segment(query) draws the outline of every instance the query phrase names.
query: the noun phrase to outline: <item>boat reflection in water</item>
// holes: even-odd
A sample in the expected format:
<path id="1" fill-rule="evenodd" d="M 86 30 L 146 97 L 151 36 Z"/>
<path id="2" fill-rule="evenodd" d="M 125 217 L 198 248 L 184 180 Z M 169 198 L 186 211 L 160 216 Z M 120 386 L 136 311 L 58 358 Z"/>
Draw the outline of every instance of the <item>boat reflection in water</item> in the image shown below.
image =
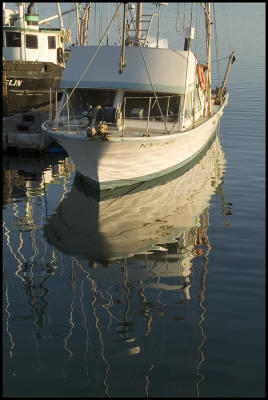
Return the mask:
<path id="1" fill-rule="evenodd" d="M 103 384 L 107 395 L 142 394 L 159 395 L 176 394 L 199 395 L 199 383 L 205 378 L 198 371 L 204 359 L 202 349 L 206 337 L 201 326 L 206 309 L 203 304 L 208 258 L 210 247 L 206 232 L 208 227 L 208 210 L 211 197 L 220 187 L 224 170 L 225 160 L 217 135 L 209 148 L 204 150 L 196 162 L 179 173 L 169 176 L 169 181 L 149 182 L 123 190 L 102 191 L 97 195 L 80 175 L 76 174 L 71 190 L 58 206 L 55 214 L 50 217 L 45 228 L 45 236 L 48 242 L 61 252 L 72 256 L 73 266 L 84 273 L 94 295 L 92 306 L 101 345 L 101 356 L 106 368 Z M 192 364 L 190 376 L 185 377 L 183 389 L 178 388 L 179 376 L 189 370 L 187 362 Z M 198 282 L 191 288 L 190 280 L 194 264 L 201 264 L 197 270 Z M 187 320 L 195 331 L 194 338 L 184 324 Z M 133 355 L 139 359 L 131 363 L 128 356 Z M 185 329 L 178 329 L 178 322 L 182 323 Z M 120 334 L 119 347 L 115 334 Z M 173 370 L 172 365 L 176 366 L 177 372 Z M 169 384 L 169 389 L 161 387 Z M 127 375 L 134 379 L 127 380 Z"/>
<path id="2" fill-rule="evenodd" d="M 6 271 L 6 349 L 9 349 L 10 359 L 4 363 L 11 378 L 7 378 L 9 394 L 56 396 L 60 397 L 147 396 L 181 396 L 188 397 L 199 396 L 204 378 L 202 366 L 205 360 L 203 349 L 206 338 L 203 326 L 206 312 L 204 300 L 205 296 L 208 257 L 210 246 L 207 231 L 209 224 L 209 204 L 213 194 L 220 193 L 225 160 L 217 135 L 213 142 L 193 164 L 179 173 L 170 175 L 169 179 L 146 183 L 125 190 L 102 191 L 97 195 L 77 173 L 70 189 L 65 177 L 61 181 L 57 177 L 58 187 L 64 189 L 55 212 L 47 218 L 45 201 L 42 222 L 34 225 L 31 235 L 34 240 L 34 256 L 27 250 L 26 235 L 18 250 L 11 252 L 20 260 L 13 278 L 10 269 Z M 34 328 L 30 319 L 20 319 L 20 329 L 15 323 L 20 314 L 21 307 L 25 307 L 25 316 L 34 309 Z M 39 203 L 32 198 L 32 211 L 40 214 Z M 22 294 L 22 282 L 29 288 L 27 301 Z M 14 369 L 20 380 L 12 386 Z M 30 361 L 25 368 L 25 350 Z M 22 253 L 30 268 L 19 257 Z M 7 230 L 9 235 L 18 233 Z M 35 341 L 31 339 L 34 332 Z"/>
<path id="3" fill-rule="evenodd" d="M 56 213 L 51 216 L 45 230 L 45 235 L 49 243 L 64 253 L 85 258 L 92 262 L 97 261 L 107 263 L 113 260 L 131 257 L 135 255 L 157 250 L 166 251 L 165 244 L 172 244 L 171 249 L 177 247 L 185 250 L 176 252 L 171 268 L 166 271 L 166 267 L 160 266 L 154 269 L 154 275 L 173 277 L 184 276 L 189 276 L 190 272 L 191 260 L 201 249 L 196 248 L 199 237 L 203 236 L 208 224 L 203 214 L 207 214 L 210 198 L 220 184 L 224 168 L 224 155 L 221 149 L 218 137 L 216 137 L 209 149 L 206 149 L 195 163 L 180 171 L 169 176 L 169 180 L 161 178 L 157 181 L 145 182 L 131 188 L 121 188 L 99 192 L 98 196 L 86 182 L 85 178 L 77 173 L 70 192 L 58 206 Z M 140 272 L 138 267 L 133 272 L 133 279 L 148 279 L 151 274 L 147 271 Z"/>

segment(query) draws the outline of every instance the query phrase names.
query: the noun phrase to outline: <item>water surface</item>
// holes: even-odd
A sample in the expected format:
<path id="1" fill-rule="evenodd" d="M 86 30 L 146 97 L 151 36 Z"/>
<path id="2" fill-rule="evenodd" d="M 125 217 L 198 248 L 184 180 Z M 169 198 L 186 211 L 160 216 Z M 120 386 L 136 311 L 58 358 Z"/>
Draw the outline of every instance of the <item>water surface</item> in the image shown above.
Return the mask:
<path id="1" fill-rule="evenodd" d="M 219 135 L 214 143 L 191 168 L 160 182 L 158 186 L 146 187 L 115 199 L 105 195 L 98 201 L 77 174 L 68 155 L 48 155 L 35 159 L 8 157 L 3 159 L 3 374 L 3 395 L 10 397 L 264 397 L 265 345 L 264 341 L 265 257 L 265 205 L 264 38 L 264 3 L 216 3 L 219 55 L 220 59 L 219 74 L 222 78 L 232 49 L 236 51 L 236 62 L 232 65 L 227 86 L 230 97 L 220 125 Z M 161 32 L 167 28 L 170 46 L 180 48 L 183 44 L 183 37 L 174 31 L 178 14 L 178 28 L 184 24 L 184 6 L 173 3 L 162 10 Z M 93 5 L 92 24 L 97 24 L 101 14 L 95 14 Z M 201 26 L 204 15 L 196 17 L 194 21 Z M 45 13 L 46 4 L 38 3 L 39 11 Z M 185 15 L 190 15 L 191 7 L 186 5 Z M 94 43 L 98 38 L 101 29 L 95 31 Z"/>

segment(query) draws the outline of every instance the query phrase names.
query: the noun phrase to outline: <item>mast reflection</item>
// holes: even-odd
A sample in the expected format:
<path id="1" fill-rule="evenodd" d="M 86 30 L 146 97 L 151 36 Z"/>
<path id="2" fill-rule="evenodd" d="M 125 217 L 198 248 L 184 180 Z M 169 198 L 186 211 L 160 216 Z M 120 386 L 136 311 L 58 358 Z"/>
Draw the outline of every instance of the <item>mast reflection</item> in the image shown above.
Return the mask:
<path id="1" fill-rule="evenodd" d="M 201 259 L 201 283 L 197 296 L 200 309 L 198 322 L 194 322 L 199 330 L 201 338 L 196 346 L 195 379 L 193 385 L 199 397 L 199 386 L 204 377 L 200 371 L 204 358 L 202 349 L 206 339 L 203 326 L 205 315 L 204 297 L 205 293 L 206 269 L 210 247 L 207 231 L 209 224 L 209 204 L 212 195 L 218 192 L 222 195 L 221 184 L 225 166 L 225 159 L 217 135 L 209 148 L 204 150 L 198 161 L 184 169 L 156 182 L 143 183 L 133 188 L 104 191 L 97 195 L 80 175 L 76 174 L 71 190 L 59 204 L 55 212 L 49 219 L 44 231 L 47 242 L 61 252 L 72 257 L 80 267 L 87 262 L 89 266 L 84 269 L 94 288 L 94 314 L 101 347 L 100 354 L 106 370 L 104 383 L 106 395 L 112 393 L 113 369 L 110 364 L 115 365 L 118 358 L 136 356 L 143 357 L 145 339 L 149 338 L 160 320 L 183 322 L 187 316 L 183 312 L 179 312 L 173 304 L 183 304 L 191 300 L 191 279 L 192 267 L 197 259 Z M 149 390 L 150 375 L 154 370 L 154 359 L 150 356 L 150 363 L 146 363 L 144 374 L 145 389 L 148 396 Z M 111 343 L 104 332 L 112 326 L 120 337 Z M 137 315 L 143 316 L 144 325 L 142 329 L 138 326 Z M 102 296 L 97 298 L 98 289 Z M 106 317 L 100 310 L 106 310 Z M 115 347 L 115 343 L 122 344 Z"/>
<path id="2" fill-rule="evenodd" d="M 44 230 L 47 241 L 63 253 L 87 259 L 91 263 L 99 262 L 103 265 L 111 263 L 115 260 L 133 257 L 151 252 L 161 252 L 167 254 L 166 264 L 158 262 L 152 271 L 136 268 L 132 275 L 128 276 L 130 282 L 134 279 L 142 281 L 141 286 L 159 287 L 167 290 L 171 289 L 170 285 L 166 286 L 163 282 L 147 282 L 147 278 L 158 277 L 184 277 L 186 283 L 190 274 L 192 258 L 202 254 L 202 243 L 204 232 L 200 221 L 204 212 L 209 206 L 210 199 L 220 184 L 225 164 L 224 155 L 221 149 L 218 137 L 216 137 L 210 148 L 201 155 L 198 163 L 193 164 L 176 174 L 169 175 L 169 180 L 162 178 L 156 181 L 146 182 L 131 188 L 100 192 L 100 197 L 96 196 L 84 178 L 77 173 L 74 180 L 71 190 L 59 204 L 54 214 L 50 216 Z M 168 250 L 167 244 L 174 244 Z"/>
<path id="3" fill-rule="evenodd" d="M 62 194 L 52 215 L 47 211 L 45 184 L 40 180 L 34 184 L 22 182 L 22 175 L 16 174 L 20 189 L 20 207 L 16 201 L 12 206 L 16 229 L 12 231 L 8 218 L 4 225 L 6 241 L 16 265 L 15 281 L 27 289 L 27 304 L 34 313 L 34 333 L 40 348 L 40 367 L 49 360 L 53 371 L 55 361 L 50 351 L 52 344 L 58 353 L 57 364 L 66 385 L 78 373 L 80 381 L 97 395 L 121 396 L 127 393 L 149 396 L 164 394 L 159 375 L 168 358 L 177 365 L 172 373 L 177 373 L 176 381 L 182 371 L 191 365 L 188 394 L 199 396 L 201 383 L 205 378 L 201 371 L 205 358 L 203 350 L 206 339 L 204 324 L 206 312 L 205 306 L 207 263 L 211 249 L 208 236 L 210 199 L 215 193 L 219 194 L 224 208 L 229 204 L 225 202 L 221 186 L 225 165 L 225 159 L 217 135 L 209 148 L 205 149 L 197 161 L 183 170 L 161 179 L 128 188 L 102 192 L 97 196 L 82 177 L 76 174 L 72 186 L 63 179 L 58 179 L 58 189 Z M 12 319 L 16 309 L 10 300 L 8 285 L 11 279 L 9 274 L 6 284 L 6 330 L 9 340 L 10 357 L 14 358 L 17 332 Z M 9 207 L 15 194 L 12 182 L 14 171 L 8 174 L 5 207 Z M 9 238 L 17 232 L 17 240 Z M 46 350 L 46 356 L 42 358 L 42 351 Z M 70 171 L 66 171 L 65 177 L 70 176 Z"/>

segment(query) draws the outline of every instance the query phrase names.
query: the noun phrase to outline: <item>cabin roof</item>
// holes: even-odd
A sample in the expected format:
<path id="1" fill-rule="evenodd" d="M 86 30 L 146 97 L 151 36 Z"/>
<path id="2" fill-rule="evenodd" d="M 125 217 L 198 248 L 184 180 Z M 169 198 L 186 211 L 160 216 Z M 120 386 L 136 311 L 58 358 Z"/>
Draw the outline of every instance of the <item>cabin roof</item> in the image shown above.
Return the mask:
<path id="1" fill-rule="evenodd" d="M 120 74 L 120 63 L 121 47 L 117 46 L 101 46 L 96 55 L 83 76 L 82 75 L 97 47 L 98 46 L 84 46 L 82 47 L 72 47 L 68 61 L 60 83 L 60 88 L 73 88 L 79 80 L 78 88 L 122 89 L 140 91 L 152 91 L 152 85 L 156 92 L 180 94 L 185 93 L 185 81 L 187 77 L 187 87 L 194 83 L 196 67 L 196 58 L 190 50 L 189 53 L 189 59 L 187 62 L 188 51 L 181 51 L 169 49 L 149 48 L 142 48 L 142 53 L 139 47 L 125 47 L 125 58 L 126 66 Z M 150 79 L 148 78 L 147 68 L 150 75 Z M 145 63 L 142 56 L 143 52 Z M 188 66 L 188 72 L 186 72 Z"/>

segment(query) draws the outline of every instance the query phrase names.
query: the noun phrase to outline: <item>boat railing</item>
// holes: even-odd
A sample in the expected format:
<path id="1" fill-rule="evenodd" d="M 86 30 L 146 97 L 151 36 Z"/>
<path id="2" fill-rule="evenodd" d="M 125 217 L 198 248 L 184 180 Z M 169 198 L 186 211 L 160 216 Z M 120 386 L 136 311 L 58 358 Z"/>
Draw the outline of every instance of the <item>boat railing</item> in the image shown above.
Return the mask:
<path id="1" fill-rule="evenodd" d="M 163 122 L 166 124 L 169 122 L 177 122 L 179 117 L 179 105 L 176 114 L 171 109 L 170 105 L 172 97 L 178 99 L 178 95 L 170 96 L 128 96 L 124 97 L 122 108 L 123 129 L 124 129 L 126 120 L 139 120 L 147 122 L 146 127 L 146 131 L 148 135 L 149 123 L 151 121 L 156 121 Z M 137 106 L 136 104 L 129 106 L 131 100 L 137 100 Z M 163 103 L 164 100 L 165 104 L 161 107 L 160 102 Z"/>
<path id="2" fill-rule="evenodd" d="M 145 20 L 143 19 L 140 20 L 141 23 L 147 23 L 147 27 L 145 29 L 140 30 L 145 33 L 141 36 L 138 41 L 136 37 L 135 37 L 137 32 L 136 27 L 136 23 L 135 23 L 133 15 L 131 13 L 131 20 L 127 28 L 127 30 L 126 34 L 127 38 L 126 42 L 128 45 L 132 44 L 136 44 L 142 41 L 145 46 L 148 42 L 148 38 L 154 17 L 159 17 L 158 13 L 153 13 L 155 14 L 144 14 L 143 13 L 142 18 L 146 18 Z M 135 33 L 134 37 L 131 37 L 131 33 Z"/>
<path id="3" fill-rule="evenodd" d="M 147 136 L 151 122 L 165 123 L 163 124 L 171 123 L 176 124 L 179 119 L 179 95 L 165 95 L 163 96 L 125 96 L 122 103 L 120 112 L 121 118 L 117 120 L 116 124 L 119 124 L 124 132 L 126 125 L 129 125 L 130 121 L 139 121 L 143 122 L 141 129 L 145 129 Z M 67 108 L 59 119 L 59 114 L 57 104 L 55 106 L 55 118 L 54 122 L 57 129 L 59 127 L 68 129 L 78 128 L 82 128 L 88 125 L 87 115 L 75 111 L 69 101 L 67 101 Z M 103 120 L 103 122 L 112 122 Z M 52 119 L 52 115 L 50 115 L 50 119 Z M 177 101 L 173 102 L 175 98 Z"/>

